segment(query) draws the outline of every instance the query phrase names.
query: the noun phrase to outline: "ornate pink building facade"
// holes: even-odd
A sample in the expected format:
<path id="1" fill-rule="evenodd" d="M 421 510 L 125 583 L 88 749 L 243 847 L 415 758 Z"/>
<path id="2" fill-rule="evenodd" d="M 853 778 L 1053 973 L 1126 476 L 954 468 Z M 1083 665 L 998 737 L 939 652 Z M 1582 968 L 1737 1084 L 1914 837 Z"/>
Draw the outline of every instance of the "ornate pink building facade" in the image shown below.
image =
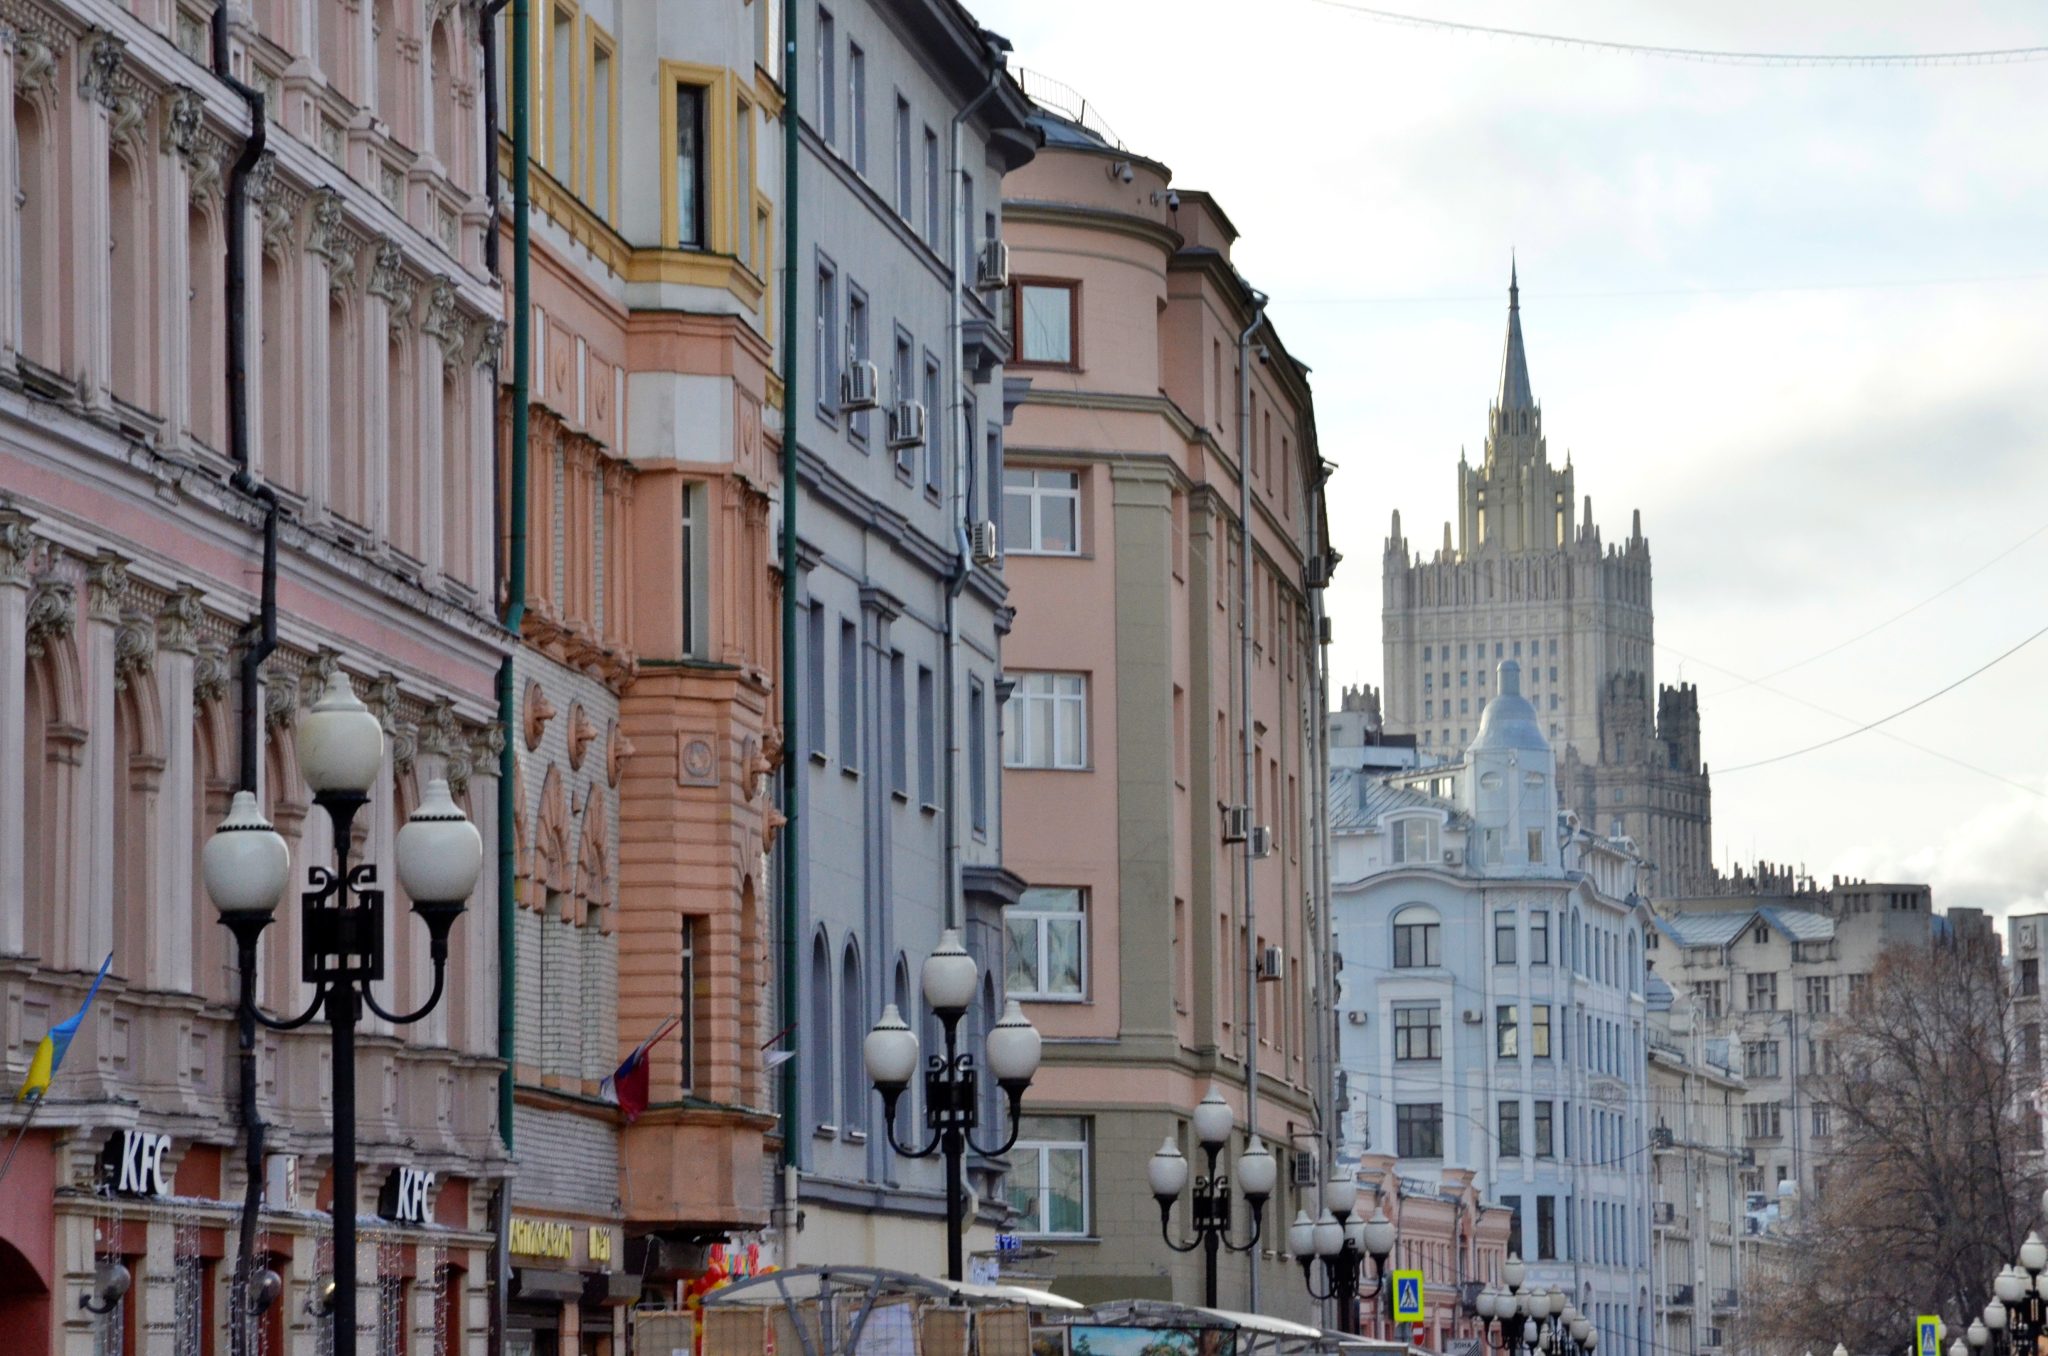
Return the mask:
<path id="1" fill-rule="evenodd" d="M 0 1317 L 11 1351 L 211 1353 L 222 1349 L 229 1257 L 247 1176 L 236 1144 L 232 953 L 196 875 L 197 855 L 238 781 L 237 660 L 259 600 L 266 485 L 277 500 L 279 646 L 262 670 L 259 777 L 265 809 L 292 846 L 298 883 L 333 851 L 292 759 L 291 728 L 315 681 L 338 667 L 385 722 L 389 754 L 355 845 L 389 877 L 393 834 L 432 777 L 446 776 L 486 836 L 486 876 L 455 934 L 450 993 L 430 1019 L 405 1031 L 367 1022 L 360 1054 L 363 1320 L 420 1353 L 483 1352 L 491 1193 L 508 1170 L 495 1127 L 495 676 L 507 646 L 491 614 L 492 374 L 502 332 L 502 295 L 487 271 L 479 31 L 474 5 L 443 0 L 264 0 L 229 7 L 229 67 L 266 99 L 268 150 L 247 177 L 246 307 L 228 315 L 227 198 L 250 127 L 248 106 L 212 69 L 206 7 L 161 0 L 6 0 L 0 7 L 0 273 L 0 1043 L 17 1071 L 51 1023 L 71 1013 L 109 951 L 113 972 L 0 1189 Z M 287 1287 L 263 1323 L 266 1352 L 313 1351 L 316 1322 L 304 1304 L 331 1264 L 327 1045 L 319 1028 L 260 1038 L 258 1106 L 271 1127 L 260 1247 Z M 262 947 L 260 1001 L 277 1011 L 299 1007 L 297 904 L 288 900 Z M 431 984 L 424 937 L 403 907 L 392 909 L 386 1003 L 417 1005 Z M 248 441 L 233 438 L 227 370 L 232 319 L 247 334 Z M 110 1315 L 80 1308 L 97 1265 L 120 1260 L 135 1284 Z M 400 1211 L 380 1189 L 402 1170 L 434 1174 L 424 1210 Z M 106 1175 L 140 1142 L 162 1173 Z"/>

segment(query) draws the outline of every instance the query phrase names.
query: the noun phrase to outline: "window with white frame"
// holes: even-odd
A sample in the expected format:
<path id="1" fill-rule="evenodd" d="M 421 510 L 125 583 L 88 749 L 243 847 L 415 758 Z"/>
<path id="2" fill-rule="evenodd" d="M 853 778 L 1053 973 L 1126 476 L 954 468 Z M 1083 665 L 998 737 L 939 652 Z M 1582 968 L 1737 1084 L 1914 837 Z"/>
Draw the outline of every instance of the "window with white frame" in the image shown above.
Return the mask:
<path id="1" fill-rule="evenodd" d="M 1004 549 L 1011 554 L 1079 555 L 1079 472 L 1066 470 L 1005 469 L 1004 476 Z"/>
<path id="2" fill-rule="evenodd" d="M 1006 717 L 1003 735 L 1003 758 L 1005 767 L 1032 769 L 1080 770 L 1087 766 L 1087 683 L 1085 675 L 1056 673 L 1027 673 L 1018 675 L 1016 687 L 1005 707 Z"/>
<path id="3" fill-rule="evenodd" d="M 1018 1141 L 1009 1154 L 1010 1168 L 1007 1178 L 1008 1202 L 1017 1215 L 1016 1231 L 1031 1236 L 1085 1236 L 1089 1232 L 1088 1205 L 1089 1150 L 1087 1118 L 1063 1116 L 1025 1116 L 1020 1119 Z"/>
<path id="4" fill-rule="evenodd" d="M 1394 821 L 1390 830 L 1392 842 L 1391 861 L 1395 864 L 1432 864 L 1437 858 L 1437 820 L 1426 815 L 1408 817 Z"/>
<path id="5" fill-rule="evenodd" d="M 1024 891 L 1018 902 L 1004 911 L 1007 929 L 1006 990 L 1009 997 L 1033 1000 L 1079 1000 L 1085 993 L 1086 924 L 1084 891 L 1075 887 L 1035 887 Z"/>

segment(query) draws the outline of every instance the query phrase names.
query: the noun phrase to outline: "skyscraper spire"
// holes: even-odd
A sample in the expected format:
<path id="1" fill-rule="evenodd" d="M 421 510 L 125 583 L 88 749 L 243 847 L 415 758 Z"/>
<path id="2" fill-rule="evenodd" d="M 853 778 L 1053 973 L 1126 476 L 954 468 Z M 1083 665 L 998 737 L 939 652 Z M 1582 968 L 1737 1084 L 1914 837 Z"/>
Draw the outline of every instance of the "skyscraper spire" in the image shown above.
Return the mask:
<path id="1" fill-rule="evenodd" d="M 1534 411 L 1535 404 L 1529 379 L 1519 318 L 1518 269 L 1511 256 L 1510 304 L 1506 342 L 1500 384 L 1496 404 L 1502 412 Z"/>

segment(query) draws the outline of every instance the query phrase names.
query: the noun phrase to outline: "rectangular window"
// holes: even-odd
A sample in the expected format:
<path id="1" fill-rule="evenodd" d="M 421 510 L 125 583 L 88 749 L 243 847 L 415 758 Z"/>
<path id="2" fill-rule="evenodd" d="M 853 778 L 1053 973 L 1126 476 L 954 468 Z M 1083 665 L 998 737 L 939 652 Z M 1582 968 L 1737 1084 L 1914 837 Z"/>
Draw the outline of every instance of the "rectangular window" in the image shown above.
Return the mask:
<path id="1" fill-rule="evenodd" d="M 1702 1016 L 1709 1020 L 1717 1020 L 1723 1015 L 1723 989 L 1721 981 L 1695 981 L 1692 985 L 1692 998 Z"/>
<path id="2" fill-rule="evenodd" d="M 891 373 L 890 401 L 892 405 L 914 401 L 918 394 L 914 368 L 914 341 L 908 332 L 898 327 L 895 331 Z M 895 448 L 895 470 L 906 480 L 914 474 L 916 449 L 913 445 Z"/>
<path id="3" fill-rule="evenodd" d="M 706 488 L 702 483 L 690 483 L 682 491 L 681 560 L 684 574 L 679 591 L 681 610 L 680 623 L 683 656 L 693 658 L 708 658 L 709 593 Z"/>
<path id="4" fill-rule="evenodd" d="M 736 98 L 734 109 L 734 181 L 735 195 L 733 201 L 739 205 L 743 216 L 754 199 L 755 179 L 754 155 L 755 121 L 752 104 L 746 98 Z M 743 263 L 758 271 L 758 258 L 752 233 L 743 222 L 738 229 L 739 239 L 734 246 Z"/>
<path id="5" fill-rule="evenodd" d="M 970 826 L 974 833 L 985 836 L 988 826 L 987 725 L 987 706 L 984 687 L 979 679 L 970 677 L 968 694 Z"/>
<path id="6" fill-rule="evenodd" d="M 1527 841 L 1527 860 L 1531 863 L 1542 863 L 1545 859 L 1545 849 L 1544 834 L 1542 828 L 1530 828 L 1526 831 Z"/>
<path id="7" fill-rule="evenodd" d="M 600 217 L 608 221 L 612 218 L 613 170 L 612 148 L 616 133 L 613 94 L 614 62 L 611 46 L 593 35 L 588 99 L 591 155 L 590 191 L 592 205 Z"/>
<path id="8" fill-rule="evenodd" d="M 1084 770 L 1087 765 L 1087 680 L 1083 674 L 1024 673 L 1019 675 L 1006 709 L 1003 756 L 1005 767 L 1068 770 Z"/>
<path id="9" fill-rule="evenodd" d="M 1519 1054 L 1519 1021 L 1518 1006 L 1513 1004 L 1497 1005 L 1496 1016 L 1496 1051 L 1499 1058 L 1517 1058 Z"/>
<path id="10" fill-rule="evenodd" d="M 1557 1256 L 1556 1247 L 1556 1224 L 1555 1197 L 1548 1195 L 1537 1196 L 1536 1240 L 1538 1260 L 1555 1260 Z"/>
<path id="11" fill-rule="evenodd" d="M 1549 914 L 1545 911 L 1538 911 L 1530 916 L 1529 951 L 1529 960 L 1532 965 L 1546 965 L 1550 963 L 1550 953 Z"/>
<path id="12" fill-rule="evenodd" d="M 1521 1124 L 1519 1100 L 1508 1100 L 1498 1103 L 1497 1151 L 1501 1157 L 1518 1157 L 1522 1153 L 1520 1129 Z"/>
<path id="13" fill-rule="evenodd" d="M 573 187 L 573 142 L 575 130 L 572 101 L 574 64 L 576 60 L 575 15 L 573 10 L 556 7 L 552 12 L 549 38 L 550 58 L 548 104 L 549 128 L 548 167 L 559 183 Z"/>
<path id="14" fill-rule="evenodd" d="M 1434 864 L 1437 858 L 1437 825 L 1434 819 L 1418 816 L 1412 816 L 1394 822 L 1392 826 L 1392 863 Z"/>
<path id="15" fill-rule="evenodd" d="M 942 245 L 941 225 L 942 207 L 939 143 L 937 133 L 927 125 L 923 131 L 925 212 L 924 235 L 927 242 L 936 249 Z"/>
<path id="16" fill-rule="evenodd" d="M 1551 1057 L 1551 1004 L 1532 1004 L 1530 1011 L 1531 1032 L 1530 1049 L 1533 1058 L 1546 1059 Z"/>
<path id="17" fill-rule="evenodd" d="M 836 26 L 832 14 L 821 6 L 817 12 L 816 46 L 818 65 L 817 125 L 822 138 L 829 146 L 837 143 L 836 103 L 838 95 Z"/>
<path id="18" fill-rule="evenodd" d="M 1772 973 L 1751 973 L 1745 976 L 1746 1010 L 1751 1011 L 1775 1011 L 1777 1007 L 1777 974 Z"/>
<path id="19" fill-rule="evenodd" d="M 1398 1004 L 1393 1010 L 1394 1034 L 1394 1057 L 1398 1060 L 1439 1060 L 1442 1056 L 1441 1010 L 1437 1004 L 1411 1004 Z"/>
<path id="20" fill-rule="evenodd" d="M 918 792 L 920 803 L 927 806 L 937 804 L 937 719 L 934 676 L 930 667 L 920 665 L 918 669 L 918 690 L 917 707 L 919 715 L 918 744 Z"/>
<path id="21" fill-rule="evenodd" d="M 860 644 L 857 624 L 851 619 L 840 622 L 838 693 L 838 760 L 844 770 L 858 771 L 860 759 L 859 741 L 860 727 Z"/>
<path id="22" fill-rule="evenodd" d="M 937 357 L 927 350 L 924 355 L 923 403 L 926 409 L 925 446 L 925 490 L 935 496 L 940 488 L 947 439 L 948 415 L 940 394 L 942 368 Z"/>
<path id="23" fill-rule="evenodd" d="M 829 423 L 836 423 L 842 371 L 841 345 L 835 269 L 829 262 L 821 259 L 818 266 L 816 284 L 816 358 L 818 377 L 818 406 L 821 416 Z"/>
<path id="24" fill-rule="evenodd" d="M 1394 929 L 1394 967 L 1399 968 L 1432 967 L 1440 965 L 1440 923 L 1436 921 L 1401 922 L 1397 919 Z"/>
<path id="25" fill-rule="evenodd" d="M 1015 285 L 1013 308 L 1014 321 L 1013 348 L 1017 362 L 1069 366 L 1076 364 L 1075 307 L 1077 284 L 1058 282 L 1020 282 Z"/>
<path id="26" fill-rule="evenodd" d="M 1817 1103 L 1812 1104 L 1811 1113 L 1812 1136 L 1816 1138 L 1828 1138 L 1831 1134 L 1831 1120 L 1830 1107 L 1825 1103 Z"/>
<path id="27" fill-rule="evenodd" d="M 1804 980 L 1805 1010 L 1808 1015 L 1828 1015 L 1831 1011 L 1831 978 L 1826 976 L 1810 976 Z"/>
<path id="28" fill-rule="evenodd" d="M 2019 992 L 2022 997 L 2033 997 L 2039 994 L 2039 964 L 2037 958 L 2024 958 L 2019 963 Z"/>
<path id="29" fill-rule="evenodd" d="M 892 792 L 907 799 L 909 793 L 908 704 L 906 660 L 902 650 L 893 650 L 890 657 L 889 702 L 890 777 Z"/>
<path id="30" fill-rule="evenodd" d="M 1507 1252 L 1520 1256 L 1523 1252 L 1522 1220 L 1520 1213 L 1521 1197 L 1517 1195 L 1503 1195 L 1500 1199 L 1503 1207 L 1510 1213 L 1509 1232 L 1507 1244 Z"/>
<path id="31" fill-rule="evenodd" d="M 1029 1236 L 1084 1237 L 1089 1233 L 1088 1205 L 1089 1171 L 1088 1122 L 1083 1117 L 1027 1116 L 1020 1119 L 1018 1141 L 1008 1155 L 1011 1167 L 1006 1179 L 1009 1206 L 1017 1213 L 1016 1231 Z"/>
<path id="32" fill-rule="evenodd" d="M 847 328 L 846 343 L 849 362 L 867 361 L 870 357 L 870 337 L 868 297 L 859 287 L 849 282 L 847 293 Z M 864 409 L 852 412 L 849 416 L 849 433 L 857 442 L 866 443 L 870 429 L 870 411 Z"/>
<path id="33" fill-rule="evenodd" d="M 1495 964 L 1511 965 L 1516 962 L 1517 923 L 1513 910 L 1498 910 L 1494 916 L 1494 928 Z"/>
<path id="34" fill-rule="evenodd" d="M 1554 1104 L 1548 1100 L 1538 1100 L 1533 1103 L 1533 1153 L 1540 1158 L 1554 1157 Z"/>
<path id="35" fill-rule="evenodd" d="M 1744 1043 L 1744 1074 L 1750 1078 L 1777 1078 L 1780 1071 L 1780 1043 L 1776 1041 L 1750 1041 Z"/>
<path id="36" fill-rule="evenodd" d="M 908 102 L 899 95 L 896 101 L 894 158 L 895 162 L 895 204 L 898 215 L 906 221 L 911 220 L 913 209 L 912 197 L 913 185 L 911 158 L 911 116 Z"/>
<path id="37" fill-rule="evenodd" d="M 1007 933 L 1006 966 L 1006 992 L 1009 997 L 1031 1000 L 1078 1000 L 1085 995 L 1086 928 L 1083 891 L 1070 887 L 1036 887 L 1025 890 L 1019 901 L 1004 911 Z"/>
<path id="38" fill-rule="evenodd" d="M 1751 1139 L 1780 1137 L 1782 1133 L 1783 1102 L 1751 1102 L 1744 1105 L 1746 1136 Z"/>
<path id="39" fill-rule="evenodd" d="M 1424 1104 L 1401 1104 L 1396 1107 L 1396 1129 L 1397 1155 L 1402 1158 L 1441 1158 L 1443 1154 L 1442 1128 L 1443 1122 L 1443 1109 L 1440 1103 Z"/>
<path id="40" fill-rule="evenodd" d="M 677 246 L 686 249 L 703 249 L 708 247 L 708 216 L 706 198 L 706 114 L 707 92 L 702 86 L 679 83 L 675 88 L 675 177 Z"/>
<path id="41" fill-rule="evenodd" d="M 1848 1008 L 1851 1013 L 1861 1012 L 1867 1005 L 1869 974 L 1851 974 L 1847 977 L 1847 996 Z"/>
<path id="42" fill-rule="evenodd" d="M 826 612 L 821 604 L 814 601 L 808 609 L 805 653 L 806 671 L 805 698 L 809 753 L 822 760 L 826 755 Z"/>
<path id="43" fill-rule="evenodd" d="M 680 988 L 681 992 L 681 1023 L 676 1031 L 682 1091 L 689 1092 L 694 1088 L 694 1056 L 696 980 L 694 961 L 694 945 L 696 938 L 696 918 L 685 915 L 681 922 Z"/>
<path id="44" fill-rule="evenodd" d="M 866 77 L 865 54 L 859 43 L 850 43 L 848 49 L 849 134 L 851 159 L 854 169 L 864 176 L 868 170 L 868 144 L 866 110 Z"/>
<path id="45" fill-rule="evenodd" d="M 1004 529 L 1004 550 L 1010 554 L 1079 555 L 1079 475 L 1078 471 L 1011 469 L 1003 471 Z"/>

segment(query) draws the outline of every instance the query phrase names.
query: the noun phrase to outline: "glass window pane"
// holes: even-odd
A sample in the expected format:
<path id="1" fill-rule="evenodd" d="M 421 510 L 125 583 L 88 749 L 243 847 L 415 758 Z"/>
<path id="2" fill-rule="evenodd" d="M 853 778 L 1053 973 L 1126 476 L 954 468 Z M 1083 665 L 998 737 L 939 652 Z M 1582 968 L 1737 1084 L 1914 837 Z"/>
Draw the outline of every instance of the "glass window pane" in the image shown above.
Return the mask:
<path id="1" fill-rule="evenodd" d="M 1045 924 L 1046 950 L 1046 992 L 1061 995 L 1078 995 L 1082 992 L 1081 977 L 1081 923 L 1076 920 L 1047 920 Z"/>
<path id="2" fill-rule="evenodd" d="M 1025 733 L 1027 744 L 1026 764 L 1031 767 L 1046 768 L 1053 766 L 1053 733 L 1052 722 L 1048 719 L 1044 701 L 1034 701 L 1026 704 L 1029 717 Z"/>
<path id="3" fill-rule="evenodd" d="M 1006 991 L 1012 993 L 1038 993 L 1037 929 L 1034 919 L 1013 917 L 1007 918 L 1007 944 L 1005 973 Z"/>
<path id="4" fill-rule="evenodd" d="M 1021 1152 L 1010 1156 L 1011 1167 L 1007 1177 L 1007 1195 L 1012 1209 L 1017 1211 L 1025 1228 L 1029 1231 L 1039 1219 L 1039 1154 L 1027 1152 Z"/>
<path id="5" fill-rule="evenodd" d="M 676 183 L 679 244 L 685 247 L 702 247 L 704 243 L 701 191 L 702 179 L 702 125 L 703 91 L 695 86 L 681 85 L 676 90 Z"/>
<path id="6" fill-rule="evenodd" d="M 1020 550 L 1034 549 L 1031 530 L 1032 498 L 1029 493 L 1008 489 L 1003 496 L 1004 521 L 1003 526 L 1005 542 L 1013 543 Z"/>
<path id="7" fill-rule="evenodd" d="M 1046 495 L 1041 497 L 1040 506 L 1042 537 L 1037 549 L 1049 552 L 1073 553 L 1078 550 L 1077 527 L 1077 505 L 1073 499 L 1062 495 Z"/>
<path id="8" fill-rule="evenodd" d="M 1082 716 L 1083 708 L 1081 702 L 1070 700 L 1059 702 L 1058 747 L 1059 767 L 1079 767 L 1083 761 Z"/>
<path id="9" fill-rule="evenodd" d="M 1055 1233 L 1081 1233 L 1085 1226 L 1084 1195 L 1084 1152 L 1078 1148 L 1047 1151 L 1047 1229 Z"/>
<path id="10" fill-rule="evenodd" d="M 1014 909 L 1035 912 L 1078 914 L 1081 910 L 1080 891 L 1077 887 L 1033 887 L 1025 890 Z"/>
<path id="11" fill-rule="evenodd" d="M 1020 339 L 1023 359 L 1035 362 L 1067 363 L 1072 361 L 1071 334 L 1072 291 L 1065 287 L 1027 286 L 1020 287 L 1021 302 Z"/>

